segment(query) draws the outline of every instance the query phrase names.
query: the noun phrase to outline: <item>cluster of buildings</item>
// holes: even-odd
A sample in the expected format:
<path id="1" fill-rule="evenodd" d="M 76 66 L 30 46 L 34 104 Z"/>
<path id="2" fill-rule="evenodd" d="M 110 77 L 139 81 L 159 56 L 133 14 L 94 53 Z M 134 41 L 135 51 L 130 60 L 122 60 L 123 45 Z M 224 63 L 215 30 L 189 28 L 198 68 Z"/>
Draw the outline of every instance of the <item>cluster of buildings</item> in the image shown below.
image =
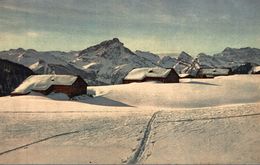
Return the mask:
<path id="1" fill-rule="evenodd" d="M 73 97 L 79 95 L 86 94 L 88 85 L 83 78 L 79 76 L 69 75 L 56 75 L 50 74 L 48 75 L 34 75 L 30 76 L 21 83 L 11 94 L 11 96 L 26 95 L 32 92 L 37 92 L 42 94 L 47 95 L 51 93 L 63 93 L 69 96 L 69 97 Z M 126 75 L 122 81 L 124 84 L 136 82 L 140 82 L 155 81 L 163 83 L 178 83 L 180 78 L 213 78 L 217 76 L 226 76 L 232 74 L 230 69 L 199 69 L 196 76 L 194 76 L 187 74 L 177 74 L 173 68 L 168 69 L 159 67 L 149 68 L 136 68 L 132 70 Z M 251 74 L 260 74 L 260 65 L 252 69 Z"/>

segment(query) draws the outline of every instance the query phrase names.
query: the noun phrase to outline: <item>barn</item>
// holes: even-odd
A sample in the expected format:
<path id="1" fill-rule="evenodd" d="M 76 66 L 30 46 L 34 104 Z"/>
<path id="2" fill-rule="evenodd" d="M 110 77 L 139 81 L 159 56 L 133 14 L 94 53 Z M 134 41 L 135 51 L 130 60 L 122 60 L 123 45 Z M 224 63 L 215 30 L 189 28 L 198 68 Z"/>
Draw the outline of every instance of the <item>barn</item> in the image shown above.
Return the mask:
<path id="1" fill-rule="evenodd" d="M 62 93 L 66 94 L 70 97 L 76 96 L 79 95 L 86 94 L 87 88 L 87 84 L 80 76 L 68 75 L 32 75 L 23 81 L 11 94 L 11 96 L 25 95 L 30 93 L 33 92 L 38 92 L 47 95 L 53 92 L 54 93 Z"/>
<path id="2" fill-rule="evenodd" d="M 197 72 L 197 77 L 200 78 L 213 78 L 217 76 L 227 76 L 231 74 L 231 69 L 227 68 L 215 68 L 211 69 L 199 69 L 198 74 Z"/>
<path id="3" fill-rule="evenodd" d="M 125 78 L 123 79 L 123 83 L 125 84 L 134 82 L 138 82 L 155 81 L 165 83 L 178 83 L 179 81 L 179 77 L 175 70 L 171 68 L 169 69 L 162 68 L 158 67 L 153 67 L 155 68 L 136 68 L 129 72 Z"/>

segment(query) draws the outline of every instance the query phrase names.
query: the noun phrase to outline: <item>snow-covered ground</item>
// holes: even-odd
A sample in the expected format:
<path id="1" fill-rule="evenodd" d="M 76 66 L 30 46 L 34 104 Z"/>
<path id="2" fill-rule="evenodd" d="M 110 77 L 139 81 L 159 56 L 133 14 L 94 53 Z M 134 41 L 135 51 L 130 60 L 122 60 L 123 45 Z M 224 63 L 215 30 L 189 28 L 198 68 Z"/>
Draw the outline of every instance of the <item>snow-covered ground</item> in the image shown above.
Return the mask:
<path id="1" fill-rule="evenodd" d="M 233 164 L 260 163 L 260 117 L 260 76 L 247 75 L 241 76 L 220 77 L 213 79 L 183 79 L 181 83 L 171 84 L 147 83 L 136 83 L 124 85 L 88 87 L 88 93 L 95 97 L 82 96 L 69 100 L 55 100 L 56 96 L 48 97 L 37 95 L 10 97 L 0 97 L 0 163 L 77 163 L 181 163 L 204 163 Z"/>
<path id="2" fill-rule="evenodd" d="M 161 108 L 187 108 L 202 107 L 223 105 L 227 104 L 246 103 L 255 102 L 260 101 L 260 76 L 256 75 L 236 75 L 224 77 L 226 76 L 217 77 L 214 79 L 180 79 L 181 83 L 164 84 L 152 82 L 142 83 L 134 83 L 127 85 L 119 85 L 99 87 L 90 87 L 88 91 L 94 91 L 91 93 L 96 93 L 97 96 L 101 95 L 108 98 L 133 106 L 149 106 Z"/>

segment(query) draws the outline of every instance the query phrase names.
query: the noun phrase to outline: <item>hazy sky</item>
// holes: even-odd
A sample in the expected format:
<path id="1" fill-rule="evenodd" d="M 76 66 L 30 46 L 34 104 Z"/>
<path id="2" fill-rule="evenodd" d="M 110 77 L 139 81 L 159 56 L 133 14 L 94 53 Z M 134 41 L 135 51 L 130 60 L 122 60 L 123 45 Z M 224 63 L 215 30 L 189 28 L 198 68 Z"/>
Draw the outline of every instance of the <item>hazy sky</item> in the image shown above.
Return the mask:
<path id="1" fill-rule="evenodd" d="M 139 49 L 158 53 L 179 52 L 183 50 L 194 55 L 201 52 L 209 53 L 222 51 L 226 47 L 260 47 L 260 0 L 15 0 L 0 0 L 0 50 L 4 50 L 21 47 L 26 48 L 33 48 L 37 50 L 81 50 L 99 42 L 117 37 L 129 48 L 133 51 Z"/>

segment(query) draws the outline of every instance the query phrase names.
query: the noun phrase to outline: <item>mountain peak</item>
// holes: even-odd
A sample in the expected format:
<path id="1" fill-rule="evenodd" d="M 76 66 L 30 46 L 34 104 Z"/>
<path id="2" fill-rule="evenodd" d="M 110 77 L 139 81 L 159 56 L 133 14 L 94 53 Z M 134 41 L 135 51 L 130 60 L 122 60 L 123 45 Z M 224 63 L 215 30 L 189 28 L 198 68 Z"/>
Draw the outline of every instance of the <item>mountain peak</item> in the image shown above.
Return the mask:
<path id="1" fill-rule="evenodd" d="M 107 40 L 93 46 L 89 47 L 86 49 L 82 50 L 79 54 L 79 56 L 86 54 L 88 54 L 88 52 L 92 52 L 97 51 L 101 49 L 107 49 L 118 48 L 123 47 L 123 42 L 122 44 L 118 38 L 114 38 L 111 40 Z"/>
<path id="2" fill-rule="evenodd" d="M 112 41 L 116 42 L 120 42 L 121 41 L 117 38 L 113 38 Z"/>
<path id="3" fill-rule="evenodd" d="M 95 55 L 105 57 L 113 55 L 114 56 L 122 54 L 122 52 L 127 52 L 129 54 L 135 54 L 132 51 L 125 47 L 124 48 L 124 44 L 117 38 L 113 38 L 112 40 L 107 40 L 83 50 L 79 53 L 79 56 L 84 56 Z"/>
<path id="4" fill-rule="evenodd" d="M 25 51 L 32 53 L 36 53 L 38 52 L 34 49 L 28 49 Z"/>
<path id="5" fill-rule="evenodd" d="M 182 51 L 178 57 L 178 59 L 176 60 L 181 61 L 191 63 L 193 59 L 194 58 L 187 53 L 183 51 Z"/>
<path id="6" fill-rule="evenodd" d="M 204 53 L 199 53 L 197 56 L 199 58 L 201 57 L 210 56 Z"/>
<path id="7" fill-rule="evenodd" d="M 184 51 L 183 51 L 179 54 L 182 55 L 182 54 L 190 56 L 189 54 Z"/>
<path id="8" fill-rule="evenodd" d="M 120 41 L 118 38 L 113 38 L 112 40 L 108 40 L 104 41 L 99 44 L 98 44 L 93 47 L 98 46 L 107 46 L 114 45 L 119 46 L 123 46 L 123 43 L 121 42 Z"/>
<path id="9" fill-rule="evenodd" d="M 223 51 L 224 52 L 232 51 L 234 49 L 230 47 L 226 47 Z"/>
<path id="10" fill-rule="evenodd" d="M 21 52 L 25 52 L 25 49 L 21 48 L 16 48 L 18 49 L 11 49 L 8 51 Z"/>

